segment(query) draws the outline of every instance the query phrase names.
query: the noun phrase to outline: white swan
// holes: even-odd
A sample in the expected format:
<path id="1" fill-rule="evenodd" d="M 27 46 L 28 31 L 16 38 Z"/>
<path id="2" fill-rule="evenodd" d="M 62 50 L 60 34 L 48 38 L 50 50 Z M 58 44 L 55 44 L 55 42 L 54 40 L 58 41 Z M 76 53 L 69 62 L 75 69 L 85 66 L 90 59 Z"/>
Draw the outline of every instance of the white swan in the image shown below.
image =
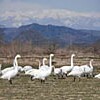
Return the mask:
<path id="1" fill-rule="evenodd" d="M 38 60 L 39 68 L 41 67 L 41 64 L 40 60 Z"/>
<path id="2" fill-rule="evenodd" d="M 54 75 L 58 75 L 61 74 L 62 71 L 61 68 L 55 68 L 54 66 Z"/>
<path id="3" fill-rule="evenodd" d="M 79 80 L 80 82 L 80 78 L 83 74 L 84 76 L 84 73 L 92 73 L 93 72 L 93 68 L 92 63 L 93 60 L 90 60 L 90 68 L 88 65 L 78 66 L 74 66 L 72 70 L 68 75 L 69 76 L 74 76 L 74 82 L 77 76 L 78 78 L 79 76 Z"/>
<path id="4" fill-rule="evenodd" d="M 40 69 L 35 72 L 32 79 L 41 79 L 41 83 L 43 80 L 44 82 L 46 78 L 51 75 L 53 69 L 52 62 L 52 58 L 54 55 L 55 54 L 50 54 L 49 64 L 49 68 L 46 70 L 42 70 Z"/>
<path id="5" fill-rule="evenodd" d="M 11 67 L 6 68 L 2 70 L 0 68 L 0 71 L 2 75 L 6 73 L 6 72 L 11 70 L 14 69 L 14 66 L 17 66 L 16 59 L 19 55 L 16 55 L 13 62 L 13 66 Z M 20 66 L 18 66 L 18 70 L 21 71 L 23 71 L 23 68 Z"/>
<path id="6" fill-rule="evenodd" d="M 55 78 L 59 78 L 61 77 L 62 73 L 62 72 L 61 68 L 55 68 L 54 66 L 53 76 L 54 74 Z M 56 76 L 57 76 L 58 77 L 56 77 Z"/>
<path id="7" fill-rule="evenodd" d="M 0 78 L 5 79 L 7 79 L 10 83 L 11 85 L 12 83 L 12 78 L 14 78 L 18 73 L 18 67 L 17 58 L 18 58 L 22 57 L 18 54 L 15 58 L 16 66 L 14 63 L 14 68 L 13 69 L 8 71 L 1 76 Z"/>
<path id="8" fill-rule="evenodd" d="M 26 74 L 29 70 L 31 70 L 35 69 L 31 66 L 24 66 L 23 69 L 23 70 Z M 40 62 L 41 61 L 37 61 L 39 62 L 39 69 L 41 64 Z"/>
<path id="9" fill-rule="evenodd" d="M 48 68 L 48 67 L 45 63 L 45 61 L 48 59 L 44 58 L 43 59 L 42 64 L 44 65 L 40 66 L 41 65 L 39 60 L 38 63 L 39 61 L 39 71 L 40 70 L 47 70 Z M 25 73 L 25 75 L 31 75 L 31 77 L 34 73 L 34 71 L 38 70 L 38 69 L 35 69 L 34 68 L 27 70 Z"/>
<path id="10" fill-rule="evenodd" d="M 36 69 L 37 71 L 38 69 L 33 68 L 31 69 L 30 69 L 26 71 L 25 70 L 25 75 L 32 75 Z M 39 69 L 41 66 L 40 60 L 39 62 L 38 60 L 39 66 L 38 65 Z"/>
<path id="11" fill-rule="evenodd" d="M 93 65 L 92 67 L 93 58 L 92 60 L 91 58 L 90 63 L 89 65 L 85 65 L 79 66 L 83 69 L 81 70 L 84 70 L 84 74 L 88 75 L 93 76 Z"/>
<path id="12" fill-rule="evenodd" d="M 16 56 L 13 62 L 13 67 L 16 66 L 18 67 L 18 71 L 20 72 L 24 71 L 23 70 L 22 66 L 18 66 L 17 62 L 16 61 Z"/>
<path id="13" fill-rule="evenodd" d="M 53 75 L 58 75 L 61 74 L 61 69 L 60 68 L 56 68 L 53 66 L 53 70 L 55 70 L 53 71 Z M 43 61 L 43 66 L 40 67 L 43 67 L 43 70 L 47 70 L 49 68 L 49 66 L 45 65 L 45 61 Z M 44 60 L 48 60 L 44 58 Z M 50 62 L 50 63 L 52 63 Z M 42 68 L 41 68 L 42 69 Z"/>
<path id="14" fill-rule="evenodd" d="M 28 72 L 27 71 L 32 69 L 32 66 L 24 66 L 23 69 L 24 72 Z"/>
<path id="15" fill-rule="evenodd" d="M 47 62 L 47 58 L 43 58 L 42 65 L 43 63 L 42 67 L 41 65 L 39 69 L 42 70 L 46 70 L 50 67 L 46 65 L 45 62 L 46 60 Z"/>
<path id="16" fill-rule="evenodd" d="M 79 79 L 80 82 L 80 78 L 84 73 L 84 71 L 78 66 L 74 66 L 71 72 L 67 74 L 69 75 L 66 76 L 73 76 L 74 78 L 74 82 L 77 76 Z"/>
<path id="17" fill-rule="evenodd" d="M 23 70 L 22 66 L 18 66 L 18 70 L 19 72 L 23 72 Z"/>
<path id="18" fill-rule="evenodd" d="M 80 78 L 84 73 L 84 69 L 83 69 L 79 66 L 74 66 L 73 64 L 73 67 L 70 73 L 69 72 L 67 76 L 73 76 L 74 78 L 74 82 L 77 76 L 79 79 L 80 82 Z"/>
<path id="19" fill-rule="evenodd" d="M 73 58 L 75 55 L 76 54 L 72 54 L 71 57 L 71 66 L 63 66 L 60 68 L 62 71 L 62 75 L 65 74 L 66 74 L 67 77 L 67 73 L 71 71 L 72 70 L 74 65 L 73 64 Z"/>
<path id="20" fill-rule="evenodd" d="M 31 81 L 32 80 L 32 76 L 33 78 L 34 74 L 38 72 L 38 70 L 47 70 L 49 68 L 45 63 L 45 61 L 48 59 L 44 58 L 43 59 L 42 64 L 44 65 L 40 66 L 41 65 L 40 61 L 38 61 L 39 63 L 39 69 L 35 69 L 33 68 L 25 72 L 25 75 L 30 75 L 31 77 Z"/>
<path id="21" fill-rule="evenodd" d="M 100 73 L 96 75 L 93 77 L 100 79 Z"/>

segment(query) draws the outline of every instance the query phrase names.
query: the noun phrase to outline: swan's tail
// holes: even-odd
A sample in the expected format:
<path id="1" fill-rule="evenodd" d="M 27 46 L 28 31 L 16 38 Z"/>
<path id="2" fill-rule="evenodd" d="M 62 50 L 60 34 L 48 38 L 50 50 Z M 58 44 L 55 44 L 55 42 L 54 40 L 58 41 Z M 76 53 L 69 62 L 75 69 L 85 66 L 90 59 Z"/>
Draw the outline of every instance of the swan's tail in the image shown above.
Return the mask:
<path id="1" fill-rule="evenodd" d="M 73 75 L 71 71 L 70 73 L 67 74 L 67 76 L 69 76 Z"/>
<path id="2" fill-rule="evenodd" d="M 96 76 L 95 74 L 94 78 L 98 78 L 97 74 Z"/>
<path id="3" fill-rule="evenodd" d="M 100 78 L 100 73 L 99 75 L 95 75 L 94 78 Z"/>

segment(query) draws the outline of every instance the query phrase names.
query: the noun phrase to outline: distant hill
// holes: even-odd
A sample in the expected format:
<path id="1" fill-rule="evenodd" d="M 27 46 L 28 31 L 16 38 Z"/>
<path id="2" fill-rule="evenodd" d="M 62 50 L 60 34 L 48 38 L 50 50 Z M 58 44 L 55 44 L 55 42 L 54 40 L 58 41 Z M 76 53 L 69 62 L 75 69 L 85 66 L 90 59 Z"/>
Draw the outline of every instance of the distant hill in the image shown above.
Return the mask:
<path id="1" fill-rule="evenodd" d="M 18 28 L 0 28 L 0 35 L 4 34 L 3 35 L 4 40 L 3 38 L 3 40 L 7 43 L 7 42 L 11 42 L 15 40 L 17 40 L 23 42 L 28 41 L 32 41 L 33 44 L 43 45 L 43 44 L 51 42 L 50 43 L 54 42 L 52 43 L 57 43 L 61 46 L 63 46 L 71 44 L 90 44 L 94 43 L 98 40 L 100 40 L 100 31 L 92 30 L 78 30 L 62 26 L 46 25 L 40 25 L 35 23 L 33 24 L 22 26 Z"/>

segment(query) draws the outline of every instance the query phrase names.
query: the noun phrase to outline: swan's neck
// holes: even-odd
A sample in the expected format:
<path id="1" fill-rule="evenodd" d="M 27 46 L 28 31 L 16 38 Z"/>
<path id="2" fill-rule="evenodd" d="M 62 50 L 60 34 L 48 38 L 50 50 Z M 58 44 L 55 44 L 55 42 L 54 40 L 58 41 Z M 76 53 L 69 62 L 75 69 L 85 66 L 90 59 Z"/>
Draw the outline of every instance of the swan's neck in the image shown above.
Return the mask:
<path id="1" fill-rule="evenodd" d="M 0 71 L 2 66 L 0 63 Z"/>
<path id="2" fill-rule="evenodd" d="M 0 63 L 0 72 L 1 74 L 1 69 L 2 65 Z"/>
<path id="3" fill-rule="evenodd" d="M 17 57 L 15 57 L 14 62 L 14 68 L 17 69 L 18 67 Z"/>
<path id="4" fill-rule="evenodd" d="M 52 57 L 50 55 L 49 66 L 52 67 Z"/>
<path id="5" fill-rule="evenodd" d="M 14 58 L 13 65 L 13 67 L 16 66 L 16 62 Z"/>
<path id="6" fill-rule="evenodd" d="M 92 60 L 90 60 L 90 68 L 93 69 L 92 62 Z"/>
<path id="7" fill-rule="evenodd" d="M 52 56 L 50 56 L 50 60 L 49 65 L 50 63 L 49 67 L 50 65 L 50 71 L 49 69 L 51 75 L 52 71 L 54 74 L 54 69 L 55 69 L 53 65 L 52 67 Z"/>
<path id="8" fill-rule="evenodd" d="M 73 56 L 71 56 L 71 67 L 73 67 L 74 66 L 73 61 Z"/>
<path id="9" fill-rule="evenodd" d="M 40 60 L 39 63 L 39 70 L 41 66 Z"/>
<path id="10" fill-rule="evenodd" d="M 45 60 L 43 58 L 43 66 L 45 66 Z"/>

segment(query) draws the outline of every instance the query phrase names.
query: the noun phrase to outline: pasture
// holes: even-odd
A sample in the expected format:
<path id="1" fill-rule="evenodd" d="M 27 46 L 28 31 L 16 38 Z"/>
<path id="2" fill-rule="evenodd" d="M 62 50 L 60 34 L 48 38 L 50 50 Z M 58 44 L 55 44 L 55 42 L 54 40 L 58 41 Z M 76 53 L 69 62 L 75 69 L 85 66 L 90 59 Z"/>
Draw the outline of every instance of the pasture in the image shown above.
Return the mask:
<path id="1" fill-rule="evenodd" d="M 17 77 L 13 80 L 13 84 L 11 86 L 7 80 L 0 80 L 0 100 L 62 100 L 60 99 L 65 100 L 100 100 L 100 80 L 98 79 L 90 79 L 82 78 L 80 82 L 79 83 L 77 79 L 76 82 L 73 82 L 73 78 L 72 77 L 64 79 L 54 79 L 53 77 L 49 77 L 46 82 L 41 84 L 41 82 L 39 80 L 31 81 L 29 77 L 27 76 L 22 75 Z"/>
<path id="2" fill-rule="evenodd" d="M 80 83 L 78 79 L 78 77 L 74 83 L 73 81 L 73 77 L 68 77 L 65 79 L 55 79 L 52 75 L 46 79 L 45 83 L 41 83 L 39 80 L 35 80 L 31 81 L 30 77 L 25 75 L 23 74 L 25 73 L 20 73 L 18 77 L 17 75 L 13 80 L 13 84 L 12 85 L 7 81 L 9 80 L 4 80 L 0 79 L 0 100 L 100 100 L 100 79 L 90 78 L 82 77 Z M 96 57 L 98 58 L 93 58 L 94 60 L 93 67 L 94 65 L 94 74 L 96 74 L 100 73 L 100 58 Z M 82 59 L 76 58 L 74 61 L 76 65 L 86 64 L 89 60 L 89 58 L 80 58 Z M 64 62 L 65 60 L 67 65 L 67 60 L 64 59 Z M 69 58 L 68 61 L 70 62 Z"/>

